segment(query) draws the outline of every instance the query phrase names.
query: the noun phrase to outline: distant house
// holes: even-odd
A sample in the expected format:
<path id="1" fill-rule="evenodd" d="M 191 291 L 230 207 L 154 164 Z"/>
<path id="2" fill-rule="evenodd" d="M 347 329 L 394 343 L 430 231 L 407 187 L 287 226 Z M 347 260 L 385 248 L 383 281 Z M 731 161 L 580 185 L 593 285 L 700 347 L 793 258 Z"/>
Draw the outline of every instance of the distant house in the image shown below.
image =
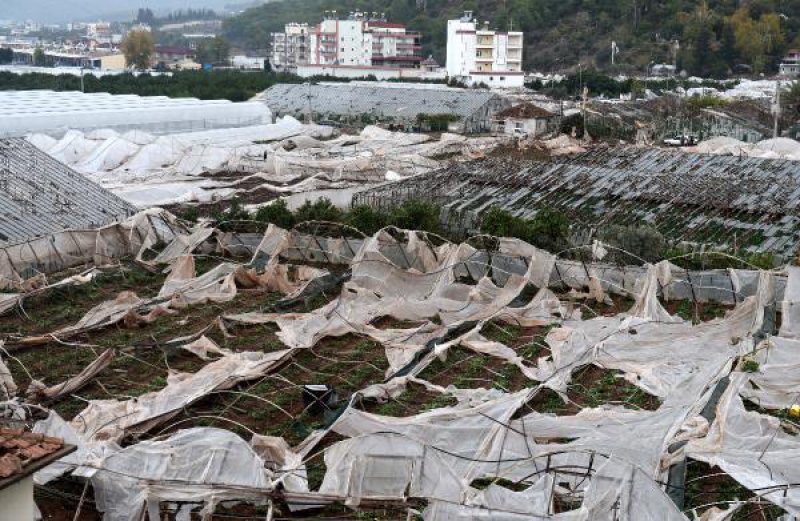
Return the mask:
<path id="1" fill-rule="evenodd" d="M 438 62 L 434 59 L 431 54 L 429 57 L 421 62 L 420 67 L 423 71 L 428 72 L 433 72 L 440 71 L 441 67 Z"/>
<path id="2" fill-rule="evenodd" d="M 674 65 L 666 64 L 654 64 L 650 69 L 650 75 L 656 77 L 671 77 L 675 75 L 676 69 Z"/>
<path id="3" fill-rule="evenodd" d="M 529 103 L 525 103 L 511 107 L 496 114 L 497 125 L 496 130 L 501 133 L 512 135 L 531 137 L 539 136 L 554 130 L 557 122 L 557 115 L 546 110 Z"/>
<path id="4" fill-rule="evenodd" d="M 187 47 L 167 46 L 156 46 L 153 56 L 153 61 L 157 63 L 163 63 L 166 68 L 172 69 L 181 67 L 186 69 L 185 65 L 194 61 L 195 50 Z"/>
<path id="5" fill-rule="evenodd" d="M 65 445 L 62 439 L 49 437 L 20 429 L 0 427 L 0 506 L 0 521 L 29 521 L 34 519 L 37 512 L 34 502 L 33 474 L 55 461 L 74 451 L 74 446 Z"/>
<path id="6" fill-rule="evenodd" d="M 796 49 L 791 49 L 786 54 L 779 67 L 779 71 L 781 75 L 792 76 L 796 76 L 800 75 L 800 50 Z"/>

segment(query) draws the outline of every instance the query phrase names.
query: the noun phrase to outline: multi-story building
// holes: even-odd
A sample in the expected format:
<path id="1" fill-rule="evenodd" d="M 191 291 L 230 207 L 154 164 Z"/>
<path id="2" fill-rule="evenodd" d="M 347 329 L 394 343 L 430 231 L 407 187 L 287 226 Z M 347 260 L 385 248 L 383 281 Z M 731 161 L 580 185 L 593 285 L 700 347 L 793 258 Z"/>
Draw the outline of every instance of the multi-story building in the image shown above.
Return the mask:
<path id="1" fill-rule="evenodd" d="M 308 63 L 309 33 L 310 29 L 308 24 L 289 23 L 285 25 L 284 32 L 276 33 L 272 33 L 271 38 L 270 64 L 274 70 L 281 72 L 297 72 L 297 65 L 304 65 Z"/>
<path id="2" fill-rule="evenodd" d="M 794 49 L 789 50 L 779 66 L 779 71 L 781 75 L 792 76 L 796 76 L 800 75 L 800 50 Z"/>
<path id="3" fill-rule="evenodd" d="M 462 18 L 448 21 L 447 56 L 446 70 L 449 78 L 464 82 L 468 85 L 485 84 L 491 87 L 522 87 L 524 83 L 524 74 L 522 70 L 523 32 L 501 32 L 490 30 L 487 21 L 481 28 L 470 11 L 466 11 Z"/>
<path id="4" fill-rule="evenodd" d="M 372 17 L 360 12 L 351 13 L 346 19 L 338 19 L 335 11 L 325 12 L 323 20 L 315 26 L 300 24 L 287 24 L 283 33 L 272 33 L 271 63 L 274 70 L 296 72 L 302 75 L 324 74 L 343 75 L 369 75 L 372 68 L 379 75 L 396 72 L 400 69 L 418 68 L 422 59 L 419 54 L 421 34 L 407 30 L 405 26 L 388 22 L 375 12 Z"/>

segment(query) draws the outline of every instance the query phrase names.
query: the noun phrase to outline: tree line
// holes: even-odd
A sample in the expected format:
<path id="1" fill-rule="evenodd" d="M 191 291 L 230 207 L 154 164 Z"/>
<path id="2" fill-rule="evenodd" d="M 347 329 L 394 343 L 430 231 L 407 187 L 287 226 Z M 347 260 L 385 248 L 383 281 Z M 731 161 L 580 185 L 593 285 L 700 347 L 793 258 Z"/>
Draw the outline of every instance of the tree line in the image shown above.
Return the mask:
<path id="1" fill-rule="evenodd" d="M 236 102 L 249 100 L 257 94 L 277 83 L 300 83 L 301 79 L 292 75 L 258 72 L 250 73 L 232 70 L 214 70 L 210 71 L 177 71 L 170 75 L 132 74 L 109 75 L 98 78 L 92 75 L 85 75 L 84 82 L 85 92 L 105 92 L 113 94 L 132 94 L 144 96 L 193 97 L 206 100 L 215 99 L 225 99 Z M 0 72 L 0 90 L 25 90 L 46 89 L 58 91 L 79 91 L 81 87 L 81 78 L 72 74 L 57 75 L 33 73 L 19 75 L 8 72 Z"/>

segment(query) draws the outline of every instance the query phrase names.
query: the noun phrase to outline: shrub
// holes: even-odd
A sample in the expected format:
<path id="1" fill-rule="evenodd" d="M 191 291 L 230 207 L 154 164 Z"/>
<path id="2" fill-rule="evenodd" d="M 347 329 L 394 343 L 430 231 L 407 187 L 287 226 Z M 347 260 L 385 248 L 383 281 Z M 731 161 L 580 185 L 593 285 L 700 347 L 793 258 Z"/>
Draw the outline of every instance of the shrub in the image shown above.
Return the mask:
<path id="1" fill-rule="evenodd" d="M 342 211 L 335 207 L 329 199 L 324 197 L 313 202 L 307 201 L 299 208 L 295 214 L 296 222 L 313 221 L 319 221 L 342 222 L 344 217 Z"/>
<path id="2" fill-rule="evenodd" d="M 238 221 L 252 220 L 252 215 L 245 209 L 241 206 L 241 202 L 237 199 L 234 198 L 226 211 L 216 211 L 212 213 L 212 219 L 215 223 L 218 226 L 223 223 Z"/>
<path id="3" fill-rule="evenodd" d="M 640 259 L 650 263 L 658 262 L 665 257 L 666 242 L 662 234 L 654 227 L 645 225 L 639 226 L 624 226 L 614 225 L 606 228 L 599 234 L 600 240 L 614 247 L 625 251 L 610 250 L 608 259 L 619 264 L 641 263 Z"/>
<path id="4" fill-rule="evenodd" d="M 418 230 L 436 233 L 441 233 L 440 213 L 438 208 L 429 202 L 412 200 L 406 202 L 392 210 L 389 216 L 388 223 L 397 227 L 412 230 Z"/>
<path id="5" fill-rule="evenodd" d="M 262 222 L 275 224 L 277 226 L 286 229 L 293 227 L 295 223 L 295 217 L 289 209 L 285 200 L 280 199 L 270 204 L 259 208 L 255 215 L 255 220 Z"/>
<path id="6" fill-rule="evenodd" d="M 717 96 L 711 95 L 704 95 L 702 96 L 695 96 L 688 98 L 687 104 L 692 107 L 701 109 L 704 108 L 717 108 L 726 106 L 729 102 L 726 100 Z"/>
<path id="7" fill-rule="evenodd" d="M 512 216 L 508 211 L 496 207 L 492 207 L 484 213 L 482 217 L 481 232 L 500 237 L 514 237 L 551 252 L 557 253 L 569 247 L 569 223 L 566 217 L 560 212 L 547 208 L 540 209 L 534 218 L 530 220 Z"/>
<path id="8" fill-rule="evenodd" d="M 347 214 L 345 218 L 345 223 L 359 230 L 366 235 L 372 235 L 387 225 L 387 215 L 367 205 L 359 205 L 352 208 Z"/>
<path id="9" fill-rule="evenodd" d="M 194 206 L 188 208 L 182 213 L 181 218 L 186 221 L 194 223 L 198 222 L 199 216 L 199 209 Z"/>

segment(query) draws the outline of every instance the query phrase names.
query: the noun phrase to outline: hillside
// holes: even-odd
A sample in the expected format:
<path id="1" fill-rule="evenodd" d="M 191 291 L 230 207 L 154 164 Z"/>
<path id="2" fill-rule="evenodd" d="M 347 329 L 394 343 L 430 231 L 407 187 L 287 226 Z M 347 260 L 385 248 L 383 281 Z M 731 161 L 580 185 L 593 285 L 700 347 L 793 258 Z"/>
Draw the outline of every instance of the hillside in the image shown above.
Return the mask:
<path id="1" fill-rule="evenodd" d="M 27 20 L 34 20 L 40 23 L 60 23 L 72 21 L 89 21 L 100 19 L 129 20 L 135 16 L 137 9 L 144 7 L 149 7 L 159 14 L 180 9 L 197 8 L 211 8 L 222 9 L 228 4 L 245 2 L 234 2 L 230 0 L 1 0 L 0 19 L 7 19 L 20 21 Z"/>
<path id="2" fill-rule="evenodd" d="M 672 62 L 670 41 L 680 40 L 679 65 L 695 74 L 722 76 L 738 64 L 747 64 L 757 71 L 771 71 L 789 46 L 799 43 L 796 38 L 800 32 L 800 2 L 789 0 L 716 0 L 705 3 L 689 0 L 399 0 L 284 0 L 248 10 L 228 20 L 225 25 L 227 36 L 240 45 L 262 49 L 266 47 L 269 33 L 280 29 L 288 21 L 316 23 L 324 10 L 336 9 L 340 14 L 355 10 L 384 12 L 391 21 L 404 23 L 423 33 L 423 52 L 444 63 L 447 19 L 457 17 L 466 9 L 473 9 L 481 20 L 488 20 L 494 28 L 522 30 L 526 33 L 525 68 L 545 71 L 566 69 L 580 63 L 606 70 L 610 69 L 610 45 L 614 40 L 620 49 L 617 71 L 644 70 L 650 62 Z"/>

